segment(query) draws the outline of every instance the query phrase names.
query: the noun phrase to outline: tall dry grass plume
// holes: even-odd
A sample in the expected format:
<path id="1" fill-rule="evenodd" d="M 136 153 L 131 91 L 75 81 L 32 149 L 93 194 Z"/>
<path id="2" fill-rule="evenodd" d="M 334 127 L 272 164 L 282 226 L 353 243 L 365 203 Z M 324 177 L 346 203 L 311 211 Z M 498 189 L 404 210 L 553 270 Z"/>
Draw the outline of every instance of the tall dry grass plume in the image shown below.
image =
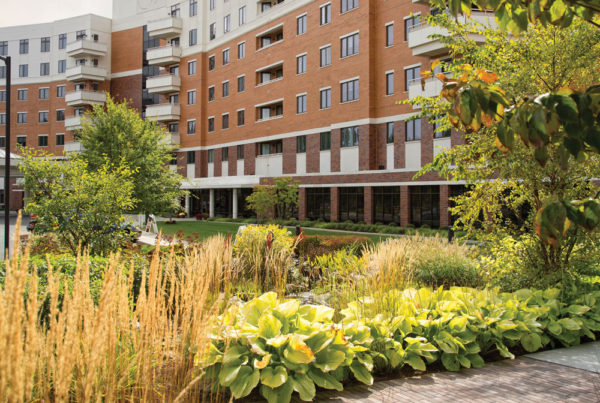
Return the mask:
<path id="1" fill-rule="evenodd" d="M 89 257 L 84 253 L 78 256 L 76 273 L 71 292 L 66 292 L 59 298 L 62 280 L 50 267 L 48 274 L 48 285 L 44 293 L 39 292 L 37 271 L 29 268 L 29 248 L 6 261 L 6 277 L 0 287 L 0 402 L 44 401 L 49 402 L 82 401 L 173 401 L 179 397 L 180 401 L 223 400 L 224 395 L 203 393 L 211 385 L 202 385 L 194 360 L 206 352 L 214 317 L 223 309 L 225 284 L 235 274 L 231 260 L 231 246 L 222 238 L 217 237 L 203 244 L 184 257 L 177 257 L 173 251 L 162 257 L 158 247 L 141 281 L 139 296 L 135 300 L 133 270 L 125 275 L 128 260 L 118 255 L 111 256 L 105 272 L 99 299 L 95 304 L 90 292 Z M 47 304 L 47 317 L 40 317 L 43 304 Z"/>

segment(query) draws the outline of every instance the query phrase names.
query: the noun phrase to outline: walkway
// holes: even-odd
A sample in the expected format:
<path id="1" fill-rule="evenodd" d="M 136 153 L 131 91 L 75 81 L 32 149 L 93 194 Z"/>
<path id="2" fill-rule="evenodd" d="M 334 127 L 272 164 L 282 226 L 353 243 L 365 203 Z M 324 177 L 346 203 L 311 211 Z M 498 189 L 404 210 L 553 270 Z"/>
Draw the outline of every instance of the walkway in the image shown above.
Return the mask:
<path id="1" fill-rule="evenodd" d="M 342 392 L 326 391 L 318 393 L 316 401 L 341 402 L 377 402 L 381 403 L 410 402 L 534 402 L 600 402 L 600 359 L 599 355 L 600 343 L 588 343 L 587 345 L 573 349 L 562 349 L 520 357 L 514 360 L 505 360 L 487 364 L 481 369 L 465 369 L 455 373 L 451 372 L 432 373 L 413 377 L 376 381 L 373 386 L 355 385 L 349 387 Z M 296 395 L 294 402 L 301 402 Z M 587 368 L 583 369 L 575 368 L 575 365 Z M 555 362 L 565 362 L 564 366 Z"/>

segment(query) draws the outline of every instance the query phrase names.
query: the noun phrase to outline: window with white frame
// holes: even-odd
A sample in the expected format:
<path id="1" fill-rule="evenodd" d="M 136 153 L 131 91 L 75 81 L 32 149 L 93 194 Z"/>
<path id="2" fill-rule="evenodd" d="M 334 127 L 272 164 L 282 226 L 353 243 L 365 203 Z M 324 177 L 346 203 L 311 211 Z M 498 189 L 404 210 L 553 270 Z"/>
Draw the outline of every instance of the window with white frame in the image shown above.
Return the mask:
<path id="1" fill-rule="evenodd" d="M 239 76 L 237 79 L 237 88 L 238 92 L 244 92 L 245 90 L 245 76 Z"/>
<path id="2" fill-rule="evenodd" d="M 59 60 L 58 63 L 58 73 L 65 73 L 66 69 L 66 60 Z"/>
<path id="3" fill-rule="evenodd" d="M 189 45 L 192 46 L 197 44 L 197 29 L 194 28 L 189 31 Z"/>
<path id="4" fill-rule="evenodd" d="M 208 101 L 210 102 L 214 101 L 215 97 L 215 87 L 213 86 L 209 86 L 208 89 Z"/>
<path id="5" fill-rule="evenodd" d="M 222 130 L 225 130 L 229 128 L 229 113 L 226 113 L 222 115 Z"/>
<path id="6" fill-rule="evenodd" d="M 67 40 L 67 34 L 65 33 L 61 34 L 59 34 L 58 43 L 58 48 L 60 49 L 64 49 L 66 48 Z"/>
<path id="7" fill-rule="evenodd" d="M 242 42 L 237 45 L 238 57 L 238 59 L 244 59 L 246 55 L 245 54 L 245 42 Z"/>
<path id="8" fill-rule="evenodd" d="M 301 55 L 297 56 L 297 74 L 301 74 L 306 73 L 307 59 L 307 55 L 305 54 L 303 55 Z"/>
<path id="9" fill-rule="evenodd" d="M 65 119 L 65 110 L 63 109 L 60 109 L 56 110 L 56 120 L 57 122 L 64 121 Z"/>
<path id="10" fill-rule="evenodd" d="M 224 97 L 228 97 L 229 95 L 229 81 L 226 81 L 222 83 L 222 96 Z"/>
<path id="11" fill-rule="evenodd" d="M 230 60 L 230 50 L 228 49 L 224 49 L 222 53 L 223 57 L 223 65 L 225 65 L 229 64 Z"/>
<path id="12" fill-rule="evenodd" d="M 65 97 L 66 87 L 65 85 L 60 85 L 58 86 L 57 87 L 57 98 L 63 98 Z"/>
<path id="13" fill-rule="evenodd" d="M 209 0 L 209 10 L 214 10 L 216 6 L 216 0 Z"/>
<path id="14" fill-rule="evenodd" d="M 26 142 L 27 136 L 17 136 L 17 144 L 18 144 L 23 147 L 27 146 L 26 145 Z"/>
<path id="15" fill-rule="evenodd" d="M 45 62 L 40 64 L 40 76 L 48 76 L 50 73 L 50 64 L 47 62 Z"/>
<path id="16" fill-rule="evenodd" d="M 408 36 L 410 32 L 418 26 L 419 26 L 421 22 L 420 19 L 420 15 L 416 15 L 405 18 L 404 22 L 405 26 L 404 35 L 404 40 L 408 42 Z"/>
<path id="17" fill-rule="evenodd" d="M 19 65 L 19 77 L 28 77 L 28 65 L 26 64 L 23 64 Z"/>
<path id="18" fill-rule="evenodd" d="M 227 14 L 224 18 L 223 31 L 224 33 L 228 33 L 230 31 L 231 27 L 231 19 L 230 14 Z"/>
<path id="19" fill-rule="evenodd" d="M 209 40 L 211 40 L 215 39 L 216 35 L 216 23 L 211 23 L 209 26 Z"/>
<path id="20" fill-rule="evenodd" d="M 306 113 L 307 109 L 307 98 L 306 94 L 301 94 L 296 97 L 297 99 L 297 114 L 301 114 Z"/>
<path id="21" fill-rule="evenodd" d="M 17 98 L 20 102 L 21 101 L 27 100 L 28 94 L 28 89 L 18 89 L 17 92 Z"/>
<path id="22" fill-rule="evenodd" d="M 392 95 L 394 92 L 394 72 L 387 72 L 386 75 L 386 95 Z"/>
<path id="23" fill-rule="evenodd" d="M 39 111 L 39 123 L 48 123 L 49 119 L 49 112 L 47 111 Z"/>
<path id="24" fill-rule="evenodd" d="M 42 37 L 41 40 L 41 47 L 40 51 L 43 53 L 48 52 L 50 52 L 50 37 Z"/>
<path id="25" fill-rule="evenodd" d="M 394 143 L 394 122 L 388 122 L 386 125 L 386 136 L 387 144 L 391 144 Z"/>
<path id="26" fill-rule="evenodd" d="M 48 135 L 38 135 L 38 147 L 47 147 L 48 145 Z"/>
<path id="27" fill-rule="evenodd" d="M 405 91 L 408 91 L 410 84 L 419 80 L 420 80 L 420 66 L 416 66 L 414 67 L 406 68 L 405 71 Z"/>
<path id="28" fill-rule="evenodd" d="M 359 126 L 351 126 L 353 127 L 341 128 L 341 136 L 340 141 L 341 139 L 340 147 L 351 147 L 358 146 L 359 142 Z"/>
<path id="29" fill-rule="evenodd" d="M 190 0 L 189 7 L 189 16 L 192 17 L 197 15 L 198 4 L 197 0 Z"/>
<path id="30" fill-rule="evenodd" d="M 305 13 L 304 15 L 297 17 L 297 35 L 301 35 L 305 33 L 306 33 L 307 27 L 307 16 Z"/>
<path id="31" fill-rule="evenodd" d="M 241 26 L 245 24 L 246 22 L 246 6 L 243 6 L 239 8 L 238 13 L 238 25 Z"/>
<path id="32" fill-rule="evenodd" d="M 196 90 L 192 90 L 188 91 L 188 105 L 192 105 L 196 104 Z"/>
<path id="33" fill-rule="evenodd" d="M 320 50 L 320 67 L 323 67 L 331 65 L 331 47 L 329 44 L 328 46 L 322 47 Z"/>
<path id="34" fill-rule="evenodd" d="M 42 87 L 44 88 L 39 88 L 39 99 L 41 100 L 45 100 L 49 99 L 49 88 L 47 87 Z"/>
<path id="35" fill-rule="evenodd" d="M 342 58 L 350 56 L 359 53 L 359 33 L 355 33 L 341 38 L 341 56 Z"/>
<path id="36" fill-rule="evenodd" d="M 341 83 L 341 101 L 342 103 L 351 101 L 358 100 L 359 96 L 359 79 L 355 79 L 347 81 Z"/>
<path id="37" fill-rule="evenodd" d="M 196 73 L 196 60 L 194 60 L 188 62 L 188 75 L 195 75 Z"/>
<path id="38" fill-rule="evenodd" d="M 320 7 L 320 25 L 323 25 L 327 24 L 331 22 L 331 2 Z"/>
<path id="39" fill-rule="evenodd" d="M 59 146 L 64 146 L 64 134 L 60 133 L 62 134 L 56 134 L 56 145 Z"/>
<path id="40" fill-rule="evenodd" d="M 331 107 L 331 88 L 320 89 L 320 109 L 327 109 Z"/>
<path id="41" fill-rule="evenodd" d="M 421 140 L 421 120 L 422 119 L 419 118 L 408 121 L 405 122 L 406 134 L 406 141 L 412 141 Z"/>
<path id="42" fill-rule="evenodd" d="M 392 46 L 394 43 L 394 23 L 390 23 L 385 26 L 386 36 L 386 46 Z"/>
<path id="43" fill-rule="evenodd" d="M 344 13 L 353 9 L 358 8 L 358 0 L 341 0 L 341 13 Z"/>
<path id="44" fill-rule="evenodd" d="M 215 69 L 215 55 L 210 55 L 208 59 L 208 70 L 211 71 Z"/>
<path id="45" fill-rule="evenodd" d="M 208 120 L 208 132 L 213 132 L 214 130 L 214 117 L 209 117 Z"/>
<path id="46" fill-rule="evenodd" d="M 237 111 L 237 125 L 239 126 L 243 126 L 245 123 L 245 110 L 242 109 Z"/>

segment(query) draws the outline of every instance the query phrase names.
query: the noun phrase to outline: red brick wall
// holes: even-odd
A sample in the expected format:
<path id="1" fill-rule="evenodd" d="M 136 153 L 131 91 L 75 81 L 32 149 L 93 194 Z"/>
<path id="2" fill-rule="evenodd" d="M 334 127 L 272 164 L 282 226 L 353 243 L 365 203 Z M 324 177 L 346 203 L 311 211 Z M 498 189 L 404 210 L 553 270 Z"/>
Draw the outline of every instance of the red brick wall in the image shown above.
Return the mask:
<path id="1" fill-rule="evenodd" d="M 245 144 L 244 147 L 244 175 L 254 175 L 255 173 L 256 146 L 255 144 Z"/>
<path id="2" fill-rule="evenodd" d="M 330 195 L 331 205 L 331 216 L 330 220 L 333 221 L 338 221 L 339 219 L 339 188 L 337 187 L 333 187 L 332 186 Z"/>
<path id="3" fill-rule="evenodd" d="M 130 101 L 130 106 L 141 112 L 142 106 L 142 74 L 136 75 L 117 78 L 113 78 L 110 83 L 110 93 L 119 103 L 125 100 Z M 141 52 L 140 57 L 141 59 Z"/>
<path id="4" fill-rule="evenodd" d="M 299 220 L 303 220 L 306 219 L 306 188 L 299 188 L 299 197 L 298 212 Z"/>
<path id="5" fill-rule="evenodd" d="M 375 169 L 377 135 L 374 125 L 364 125 L 359 127 L 359 170 L 371 170 Z"/>
<path id="6" fill-rule="evenodd" d="M 306 173 L 311 173 L 320 172 L 320 133 L 308 135 L 307 136 L 306 169 Z"/>
<path id="7" fill-rule="evenodd" d="M 283 157 L 283 174 L 296 174 L 296 156 L 297 142 L 296 137 L 290 137 L 282 140 Z"/>
<path id="8" fill-rule="evenodd" d="M 222 176 L 222 163 L 221 165 L 222 159 L 222 149 L 220 148 L 215 148 L 213 152 L 214 160 L 214 176 L 217 177 Z"/>
<path id="9" fill-rule="evenodd" d="M 421 165 L 424 166 L 432 162 L 433 160 L 433 125 L 427 122 L 427 118 L 422 118 L 421 121 Z"/>
<path id="10" fill-rule="evenodd" d="M 331 168 L 331 172 L 339 172 L 341 169 L 340 164 L 341 166 L 341 150 L 340 152 L 341 144 L 341 129 L 335 129 L 331 131 L 331 152 L 330 156 Z"/>
<path id="11" fill-rule="evenodd" d="M 449 204 L 449 185 L 440 185 L 440 226 L 442 227 L 449 226 L 450 222 L 450 214 L 448 210 Z"/>
<path id="12" fill-rule="evenodd" d="M 399 169 L 405 168 L 405 158 L 406 130 L 405 121 L 396 121 L 394 127 L 394 168 Z"/>
<path id="13" fill-rule="evenodd" d="M 177 153 L 177 172 L 181 175 L 185 177 L 187 176 L 187 153 L 185 152 L 181 152 Z"/>
<path id="14" fill-rule="evenodd" d="M 410 215 L 409 206 L 410 206 L 409 199 L 409 186 L 400 186 L 400 206 L 401 204 L 400 213 L 400 226 L 405 227 L 410 223 Z"/>
<path id="15" fill-rule="evenodd" d="M 372 200 L 373 202 L 372 193 L 372 189 L 374 189 L 370 186 L 368 186 L 364 188 L 364 220 L 366 224 L 373 224 L 373 213 Z"/>
<path id="16" fill-rule="evenodd" d="M 229 158 L 228 169 L 228 175 L 231 176 L 236 176 L 237 174 L 237 146 L 230 146 L 229 149 L 228 154 Z"/>

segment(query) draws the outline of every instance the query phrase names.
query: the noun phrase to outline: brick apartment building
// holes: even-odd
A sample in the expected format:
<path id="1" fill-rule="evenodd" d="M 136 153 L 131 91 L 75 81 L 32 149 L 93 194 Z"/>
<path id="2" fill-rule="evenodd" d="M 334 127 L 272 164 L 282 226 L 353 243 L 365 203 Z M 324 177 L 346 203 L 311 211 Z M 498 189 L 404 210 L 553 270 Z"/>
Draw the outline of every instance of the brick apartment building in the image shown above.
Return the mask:
<path id="1" fill-rule="evenodd" d="M 300 182 L 299 218 L 441 226 L 449 225 L 448 197 L 462 189 L 462 185 L 446 182 L 431 174 L 412 180 L 415 173 L 441 150 L 462 141 L 456 133 L 436 131 L 426 120 L 406 121 L 417 112 L 410 105 L 397 105 L 399 100 L 438 93 L 442 84 L 431 79 L 422 90 L 419 69 L 429 70 L 431 62 L 448 54 L 442 43 L 428 35 L 445 32 L 425 24 L 422 17 L 431 12 L 425 0 L 186 0 L 113 1 L 113 19 L 87 15 L 43 24 L 0 28 L 0 54 L 13 56 L 13 90 L 12 143 L 42 148 L 57 155 L 80 150 L 75 133 L 87 108 L 105 102 L 105 90 L 118 99 L 129 99 L 145 118 L 159 121 L 170 133 L 170 140 L 178 149 L 172 166 L 186 178 L 182 186 L 192 193 L 184 203 L 189 214 L 203 213 L 236 217 L 247 213 L 244 201 L 253 186 L 279 176 L 291 176 Z M 4 69 L 0 66 L 0 135 L 5 123 Z M 472 18 L 485 22 L 494 18 L 474 11 Z"/>

